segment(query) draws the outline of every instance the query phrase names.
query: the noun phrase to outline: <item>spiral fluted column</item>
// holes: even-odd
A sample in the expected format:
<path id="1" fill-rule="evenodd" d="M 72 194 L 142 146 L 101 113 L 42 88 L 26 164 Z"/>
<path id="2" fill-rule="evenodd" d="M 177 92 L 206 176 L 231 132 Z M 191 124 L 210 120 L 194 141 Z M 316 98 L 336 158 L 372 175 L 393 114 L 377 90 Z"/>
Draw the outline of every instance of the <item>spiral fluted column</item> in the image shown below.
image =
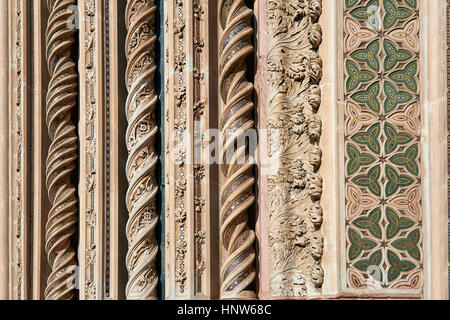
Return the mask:
<path id="1" fill-rule="evenodd" d="M 47 160 L 47 186 L 49 199 L 52 205 L 46 226 L 46 250 L 52 271 L 48 279 L 45 294 L 46 300 L 60 300 L 71 299 L 77 294 L 74 287 L 75 281 L 76 254 L 71 242 L 71 237 L 75 233 L 78 216 L 78 201 L 73 181 L 73 172 L 76 166 L 78 143 L 76 129 L 70 115 L 76 104 L 77 92 L 77 75 L 74 62 L 71 56 L 71 48 L 75 41 L 74 35 L 76 30 L 69 28 L 68 22 L 74 13 L 72 8 L 76 1 L 64 0 L 48 0 L 49 15 L 46 35 L 47 49 L 46 53 L 50 78 L 47 97 L 47 124 L 51 142 Z"/>
<path id="2" fill-rule="evenodd" d="M 154 59 L 156 36 L 154 31 L 155 25 L 155 13 L 157 9 L 153 0 L 131 0 L 127 2 L 126 17 L 127 31 L 126 48 L 127 62 L 126 79 L 128 94 L 126 105 L 126 111 L 128 122 L 126 137 L 129 154 L 126 168 L 129 185 L 126 200 L 129 216 L 126 231 L 129 247 L 126 259 L 126 263 L 129 275 L 126 291 L 127 299 L 156 299 L 158 278 L 156 267 L 158 248 L 155 232 L 158 221 L 155 205 L 155 199 L 158 189 L 155 173 L 158 157 L 155 147 L 155 140 L 158 129 L 155 119 L 155 107 L 158 99 L 154 86 L 154 78 L 156 67 Z"/>
<path id="3" fill-rule="evenodd" d="M 248 227 L 248 209 L 256 202 L 253 189 L 255 182 L 252 172 L 254 161 L 243 138 L 248 130 L 254 127 L 253 114 L 254 105 L 252 101 L 253 84 L 246 80 L 246 59 L 253 51 L 251 40 L 253 32 L 250 22 L 254 12 L 246 6 L 244 0 L 221 0 L 219 6 L 219 20 L 223 31 L 220 43 L 220 76 L 219 85 L 223 106 L 220 118 L 220 124 L 223 137 L 221 157 L 222 161 L 221 168 L 225 181 L 220 197 L 221 205 L 220 215 L 221 219 L 220 235 L 227 257 L 221 266 L 221 298 L 229 299 L 238 298 L 255 298 L 255 292 L 251 287 L 256 275 L 254 266 L 255 256 L 254 244 L 255 240 L 255 232 Z M 235 142 L 238 142 L 235 150 Z"/>

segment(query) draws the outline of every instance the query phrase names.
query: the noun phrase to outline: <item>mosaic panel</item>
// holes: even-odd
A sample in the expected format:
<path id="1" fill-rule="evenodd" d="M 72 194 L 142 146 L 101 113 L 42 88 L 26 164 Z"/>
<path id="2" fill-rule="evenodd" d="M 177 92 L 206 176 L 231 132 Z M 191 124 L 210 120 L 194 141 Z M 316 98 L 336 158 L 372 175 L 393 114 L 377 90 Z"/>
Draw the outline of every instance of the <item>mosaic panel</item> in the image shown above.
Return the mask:
<path id="1" fill-rule="evenodd" d="M 345 173 L 346 207 L 345 213 L 347 286 L 353 288 L 380 289 L 416 289 L 422 287 L 423 275 L 423 247 L 421 197 L 420 91 L 419 36 L 419 3 L 415 0 L 346 0 L 344 13 L 345 57 L 344 61 L 345 79 Z"/>

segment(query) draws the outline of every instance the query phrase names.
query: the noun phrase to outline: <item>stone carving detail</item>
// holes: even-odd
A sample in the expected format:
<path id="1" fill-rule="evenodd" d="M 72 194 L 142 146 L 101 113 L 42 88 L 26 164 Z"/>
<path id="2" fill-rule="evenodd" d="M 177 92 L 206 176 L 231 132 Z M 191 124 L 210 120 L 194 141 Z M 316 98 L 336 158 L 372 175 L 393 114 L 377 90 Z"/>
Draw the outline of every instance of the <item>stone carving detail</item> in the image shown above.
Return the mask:
<path id="1" fill-rule="evenodd" d="M 129 247 L 126 259 L 126 263 L 129 274 L 129 278 L 126 290 L 127 299 L 156 299 L 158 278 L 156 267 L 158 248 L 155 232 L 158 219 L 155 202 L 158 189 L 158 185 L 155 174 L 158 157 L 155 147 L 155 140 L 158 129 L 155 119 L 155 109 L 158 98 L 155 91 L 154 78 L 156 67 L 154 59 L 156 38 L 155 31 L 155 13 L 157 9 L 154 0 L 128 0 L 126 11 L 126 20 L 128 33 L 126 41 L 126 54 L 128 62 L 126 73 L 126 82 L 129 94 L 126 105 L 126 111 L 128 122 L 128 126 L 126 138 L 129 155 L 126 168 L 129 185 L 126 201 L 129 214 L 129 218 L 126 229 Z"/>
<path id="2" fill-rule="evenodd" d="M 189 289 L 187 281 L 189 276 L 190 258 L 193 254 L 190 245 L 187 241 L 191 235 L 190 225 L 192 217 L 186 210 L 189 206 L 188 178 L 190 174 L 190 168 L 187 162 L 187 158 L 189 143 L 189 132 L 187 124 L 189 114 L 187 96 L 188 71 L 186 58 L 188 45 L 187 41 L 194 41 L 188 37 L 185 19 L 189 5 L 186 1 L 171 0 L 170 10 L 167 15 L 171 15 L 172 44 L 168 46 L 166 69 L 171 75 L 173 69 L 173 78 L 168 76 L 168 80 L 166 97 L 173 95 L 168 101 L 172 107 L 167 109 L 166 129 L 167 127 L 174 137 L 169 137 L 166 162 L 169 158 L 174 167 L 166 171 L 166 181 L 174 195 L 173 203 L 167 202 L 166 214 L 171 227 L 166 234 L 167 244 L 172 240 L 175 253 L 172 260 L 168 261 L 167 266 L 171 271 L 174 292 L 170 294 L 173 297 L 189 295 Z M 171 32 L 166 27 L 166 32 Z"/>
<path id="3" fill-rule="evenodd" d="M 24 185 L 23 177 L 24 165 L 24 147 L 23 116 L 24 104 L 22 83 L 24 82 L 23 71 L 24 66 L 22 62 L 23 54 L 23 19 L 24 15 L 23 10 L 24 1 L 18 0 L 16 7 L 16 13 L 15 40 L 14 53 L 16 77 L 15 88 L 15 117 L 16 135 L 15 152 L 16 156 L 15 165 L 15 189 L 16 213 L 15 217 L 16 223 L 15 233 L 16 241 L 15 256 L 16 254 L 15 273 L 15 284 L 17 288 L 17 298 L 22 300 L 25 296 L 24 287 L 24 276 L 23 267 L 24 261 L 22 253 L 24 245 L 23 229 L 24 221 L 23 185 Z"/>
<path id="4" fill-rule="evenodd" d="M 321 90 L 319 85 L 322 75 L 322 61 L 317 52 L 322 40 L 322 30 L 318 23 L 322 10 L 322 0 L 287 0 L 279 1 L 269 0 L 267 6 L 267 17 L 269 41 L 267 75 L 268 73 L 268 150 L 271 166 L 268 178 L 269 211 L 270 288 L 272 296 L 311 296 L 321 294 L 324 273 L 321 264 L 323 245 L 321 230 L 323 212 L 320 202 L 322 191 L 322 178 L 318 172 L 321 162 L 321 151 L 319 144 L 321 133 L 321 121 L 317 113 L 321 103 Z"/>
<path id="5" fill-rule="evenodd" d="M 255 182 L 252 171 L 254 164 L 254 158 L 249 154 L 248 146 L 239 146 L 230 156 L 226 149 L 233 148 L 236 141 L 240 141 L 247 130 L 254 128 L 253 112 L 254 106 L 252 95 L 254 88 L 253 84 L 246 79 L 246 59 L 253 51 L 252 39 L 253 29 L 250 24 L 254 12 L 246 6 L 244 0 L 221 0 L 219 4 L 219 20 L 223 33 L 219 46 L 220 53 L 219 62 L 220 77 L 219 82 L 220 94 L 223 102 L 223 106 L 220 118 L 220 127 L 223 135 L 221 159 L 222 158 L 221 170 L 225 178 L 220 197 L 221 208 L 220 213 L 221 222 L 220 233 L 221 242 L 227 253 L 227 257 L 221 266 L 221 277 L 222 283 L 221 298 L 255 298 L 255 293 L 251 286 L 256 276 L 254 264 L 255 258 L 254 244 L 255 240 L 255 232 L 248 227 L 248 210 L 256 200 L 253 189 Z"/>
<path id="6" fill-rule="evenodd" d="M 97 230 L 96 194 L 97 186 L 96 181 L 97 165 L 96 161 L 97 149 L 97 145 L 96 128 L 98 124 L 97 103 L 95 95 L 97 82 L 96 77 L 97 67 L 95 57 L 97 45 L 96 36 L 95 14 L 96 10 L 95 0 L 84 0 L 84 6 L 83 19 L 80 20 L 85 23 L 84 45 L 85 65 L 86 75 L 85 79 L 86 105 L 85 113 L 86 137 L 84 157 L 86 157 L 85 179 L 86 187 L 86 193 L 85 198 L 89 199 L 85 205 L 86 218 L 85 219 L 85 228 L 86 232 L 85 239 L 85 260 L 84 264 L 85 268 L 85 282 L 84 299 L 89 300 L 95 300 L 97 297 L 97 287 L 95 283 L 97 267 L 96 269 L 97 256 L 96 251 L 98 247 L 95 245 L 98 238 Z M 82 200 L 79 205 L 82 206 Z"/>
<path id="7" fill-rule="evenodd" d="M 75 126 L 70 114 L 76 105 L 77 93 L 77 79 L 76 66 L 72 58 L 72 45 L 76 42 L 74 37 L 76 30 L 70 29 L 67 22 L 73 14 L 71 7 L 75 5 L 75 0 L 48 0 L 49 15 L 47 30 L 47 58 L 50 80 L 47 97 L 47 125 L 51 143 L 47 160 L 47 184 L 48 194 L 52 207 L 48 215 L 48 221 L 46 227 L 46 250 L 52 271 L 48 279 L 44 297 L 49 300 L 70 299 L 75 298 L 76 292 L 74 288 L 75 278 L 76 254 L 71 242 L 71 237 L 75 233 L 78 216 L 78 200 L 73 182 L 78 148 L 78 140 Z"/>
<path id="8" fill-rule="evenodd" d="M 204 128 L 209 127 L 207 122 L 210 105 L 207 102 L 206 92 L 205 88 L 208 84 L 203 81 L 205 76 L 201 66 L 205 64 L 204 55 L 205 40 L 203 38 L 208 28 L 208 21 L 202 6 L 202 0 L 193 0 L 192 4 L 192 14 L 194 18 L 193 27 L 193 37 L 192 41 L 193 51 L 193 97 L 192 118 L 194 119 L 193 146 L 193 154 L 194 166 L 193 170 L 194 178 L 194 221 L 195 252 L 196 261 L 195 264 L 195 288 L 196 294 L 203 294 L 208 284 L 208 280 L 205 273 L 207 266 L 206 262 L 207 256 L 207 242 L 208 234 L 206 228 L 208 216 L 210 212 L 206 210 L 206 189 L 208 185 L 208 169 L 204 163 L 204 155 L 202 141 L 201 141 Z"/>
<path id="9" fill-rule="evenodd" d="M 450 68 L 447 67 L 450 66 L 450 1 L 447 1 L 446 10 L 446 36 L 447 48 L 446 59 L 447 65 L 446 63 L 447 69 L 447 86 L 450 86 Z M 447 90 L 447 128 L 450 128 L 450 90 Z M 448 265 L 450 265 L 450 223 L 449 223 L 447 227 L 448 237 L 447 236 L 448 242 L 448 247 L 449 251 L 448 258 Z M 450 148 L 448 148 L 447 155 L 447 160 L 448 166 L 450 169 Z M 448 279 L 449 297 L 450 295 L 450 268 L 448 268 Z M 450 179 L 448 182 L 448 199 L 450 199 Z M 450 145 L 450 134 L 447 138 L 447 145 Z M 448 214 L 448 218 L 450 222 L 450 219 L 450 209 Z"/>
<path id="10" fill-rule="evenodd" d="M 419 85 L 419 14 L 418 1 L 408 0 L 396 1 L 392 0 L 350 1 L 345 2 L 344 22 L 345 42 L 345 128 L 346 252 L 347 285 L 352 288 L 380 289 L 384 288 L 399 289 L 421 288 L 423 280 L 423 267 L 421 191 L 421 166 L 420 127 L 421 115 Z"/>

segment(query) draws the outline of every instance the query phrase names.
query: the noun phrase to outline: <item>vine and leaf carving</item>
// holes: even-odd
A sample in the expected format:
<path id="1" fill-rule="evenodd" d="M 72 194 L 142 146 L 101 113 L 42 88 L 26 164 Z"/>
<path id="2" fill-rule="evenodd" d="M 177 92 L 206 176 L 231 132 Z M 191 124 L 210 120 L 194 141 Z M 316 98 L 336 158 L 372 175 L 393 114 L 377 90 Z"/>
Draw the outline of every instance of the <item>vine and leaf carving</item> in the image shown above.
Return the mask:
<path id="1" fill-rule="evenodd" d="M 322 154 L 319 145 L 321 133 L 321 121 L 317 113 L 321 103 L 321 90 L 319 85 L 322 77 L 322 61 L 317 51 L 322 41 L 322 30 L 318 22 L 322 11 L 322 0 L 309 0 L 295 1 L 289 0 L 275 1 L 269 0 L 267 6 L 267 16 L 269 43 L 267 74 L 269 91 L 267 112 L 268 122 L 268 153 L 272 163 L 268 177 L 269 209 L 270 287 L 272 296 L 308 296 L 320 294 L 324 275 L 321 263 L 323 247 L 323 238 L 321 234 L 323 211 L 320 202 L 322 191 L 322 178 L 318 171 L 320 167 Z"/>

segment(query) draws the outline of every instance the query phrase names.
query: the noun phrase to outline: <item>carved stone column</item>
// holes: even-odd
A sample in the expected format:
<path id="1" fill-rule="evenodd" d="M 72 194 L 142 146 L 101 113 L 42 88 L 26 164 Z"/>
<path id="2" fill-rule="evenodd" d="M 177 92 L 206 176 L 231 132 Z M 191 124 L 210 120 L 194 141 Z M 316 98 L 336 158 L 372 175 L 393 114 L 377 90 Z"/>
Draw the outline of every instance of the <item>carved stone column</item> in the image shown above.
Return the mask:
<path id="1" fill-rule="evenodd" d="M 129 213 L 129 218 L 127 226 L 127 236 L 129 244 L 129 248 L 126 260 L 129 276 L 126 293 L 128 299 L 157 299 L 156 289 L 158 281 L 158 275 L 156 265 L 158 246 L 155 233 L 158 220 L 155 201 L 158 190 L 158 184 L 155 174 L 158 157 L 155 147 L 155 140 L 158 129 L 155 118 L 155 106 L 158 98 L 155 91 L 154 78 L 156 69 L 155 60 L 155 43 L 157 39 L 155 33 L 155 13 L 157 8 L 153 0 L 145 1 L 129 0 L 126 9 L 126 20 L 128 32 L 126 43 L 126 52 L 128 63 L 126 74 L 126 82 L 129 93 L 126 106 L 126 110 L 128 122 L 127 137 L 127 143 L 129 154 L 127 165 L 127 175 L 129 182 L 129 188 L 127 194 L 127 205 Z"/>
<path id="2" fill-rule="evenodd" d="M 72 46 L 75 42 L 75 29 L 69 27 L 68 22 L 73 13 L 73 7 L 76 1 L 55 0 L 48 0 L 48 7 L 50 15 L 48 19 L 47 32 L 47 57 L 50 80 L 47 96 L 47 125 L 51 143 L 47 160 L 47 188 L 52 207 L 49 213 L 46 228 L 46 249 L 49 263 L 52 268 L 52 272 L 49 276 L 45 293 L 47 299 L 73 299 L 76 295 L 76 291 L 72 286 L 75 281 L 76 254 L 70 238 L 75 234 L 78 217 L 78 201 L 73 180 L 78 152 L 78 140 L 72 112 L 76 106 L 77 92 L 77 75 L 72 55 Z"/>
<path id="3" fill-rule="evenodd" d="M 255 233 L 248 225 L 248 218 L 249 210 L 255 202 L 254 188 L 255 180 L 253 174 L 254 158 L 249 152 L 250 147 L 245 140 L 245 136 L 249 134 L 247 130 L 254 129 L 254 122 L 253 118 L 254 104 L 252 100 L 253 88 L 253 83 L 247 80 L 247 57 L 253 52 L 251 20 L 254 12 L 246 6 L 244 0 L 222 0 L 219 4 L 219 19 L 222 32 L 219 44 L 219 87 L 222 104 L 219 123 L 222 134 L 221 164 L 221 170 L 224 182 L 221 189 L 220 200 L 220 237 L 224 252 L 220 275 L 222 283 L 221 290 L 221 298 L 256 298 L 253 283 L 256 277 L 254 244 L 255 240 Z"/>
<path id="4" fill-rule="evenodd" d="M 269 216 L 269 271 L 271 296 L 291 297 L 314 296 L 321 294 L 324 272 L 321 265 L 323 246 L 323 237 L 321 233 L 323 211 L 320 201 L 322 193 L 322 177 L 318 171 L 321 165 L 322 152 L 319 146 L 322 128 L 322 124 L 317 112 L 321 104 L 322 59 L 317 52 L 322 40 L 322 30 L 318 21 L 322 12 L 322 0 L 276 2 L 268 0 L 266 10 L 268 29 L 267 78 L 267 121 L 268 137 L 267 148 L 270 166 L 267 180 Z"/>

